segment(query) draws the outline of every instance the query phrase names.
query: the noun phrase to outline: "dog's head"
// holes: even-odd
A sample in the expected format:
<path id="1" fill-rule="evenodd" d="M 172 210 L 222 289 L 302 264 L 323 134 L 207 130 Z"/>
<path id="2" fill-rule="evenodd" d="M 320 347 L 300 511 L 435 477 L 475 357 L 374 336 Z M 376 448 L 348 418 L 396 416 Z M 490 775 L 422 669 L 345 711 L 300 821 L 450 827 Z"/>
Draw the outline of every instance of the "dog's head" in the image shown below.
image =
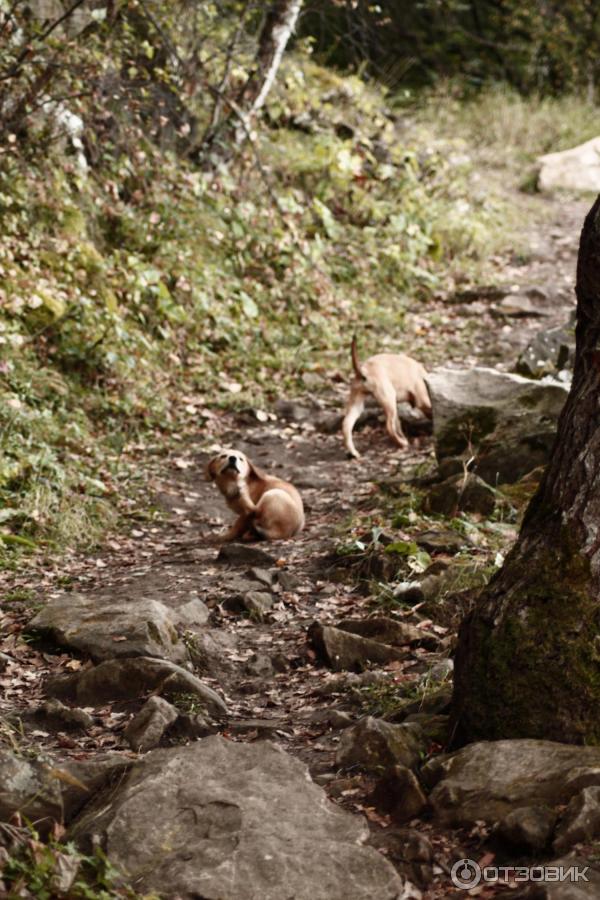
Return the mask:
<path id="1" fill-rule="evenodd" d="M 231 449 L 225 449 L 211 459 L 207 466 L 206 473 L 209 480 L 215 481 L 218 487 L 225 493 L 228 486 L 238 484 L 240 480 L 245 482 L 252 470 L 252 466 L 247 457 L 242 452 Z"/>

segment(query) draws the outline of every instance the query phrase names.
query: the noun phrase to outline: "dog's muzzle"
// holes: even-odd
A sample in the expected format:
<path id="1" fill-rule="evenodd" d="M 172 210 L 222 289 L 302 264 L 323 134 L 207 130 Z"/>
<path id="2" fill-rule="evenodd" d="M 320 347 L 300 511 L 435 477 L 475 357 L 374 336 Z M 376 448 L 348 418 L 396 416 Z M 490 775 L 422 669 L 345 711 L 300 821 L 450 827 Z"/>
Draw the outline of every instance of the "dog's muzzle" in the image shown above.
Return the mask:
<path id="1" fill-rule="evenodd" d="M 230 456 L 227 464 L 222 471 L 232 470 L 239 473 L 238 465 L 238 461 L 237 457 Z"/>

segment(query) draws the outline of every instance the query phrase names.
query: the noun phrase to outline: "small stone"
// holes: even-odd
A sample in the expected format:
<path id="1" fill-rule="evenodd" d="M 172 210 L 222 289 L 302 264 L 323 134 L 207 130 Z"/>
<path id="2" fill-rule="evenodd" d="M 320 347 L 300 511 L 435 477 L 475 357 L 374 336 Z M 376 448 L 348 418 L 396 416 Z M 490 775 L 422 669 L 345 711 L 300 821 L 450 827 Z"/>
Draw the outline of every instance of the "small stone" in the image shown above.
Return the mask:
<path id="1" fill-rule="evenodd" d="M 393 661 L 405 659 L 407 654 L 399 649 L 371 639 L 362 637 L 330 626 L 325 626 L 315 622 L 310 627 L 308 633 L 308 639 L 317 652 L 330 666 L 335 671 L 349 670 L 359 671 L 365 668 L 370 663 L 375 663 L 383 665 Z"/>
<path id="2" fill-rule="evenodd" d="M 351 715 L 344 711 L 333 708 L 327 709 L 319 709 L 315 710 L 308 716 L 308 721 L 318 724 L 326 724 L 335 729 L 347 728 L 353 724 L 353 719 Z"/>
<path id="3" fill-rule="evenodd" d="M 210 611 L 206 604 L 198 598 L 193 598 L 174 611 L 174 616 L 177 624 L 186 628 L 206 626 L 210 616 Z"/>
<path id="4" fill-rule="evenodd" d="M 273 676 L 274 670 L 270 657 L 262 653 L 254 653 L 246 662 L 244 666 L 245 672 L 249 675 L 264 678 L 268 678 Z"/>
<path id="5" fill-rule="evenodd" d="M 538 332 L 519 357 L 516 367 L 518 373 L 527 377 L 539 379 L 547 375 L 554 375 L 566 369 L 571 371 L 574 363 L 575 345 L 575 339 L 573 323 L 568 323 L 562 326 Z"/>
<path id="6" fill-rule="evenodd" d="M 446 553 L 453 554 L 458 552 L 471 543 L 467 538 L 449 529 L 441 529 L 437 530 L 431 529 L 415 534 L 414 539 L 418 546 L 430 553 Z"/>
<path id="7" fill-rule="evenodd" d="M 526 807 L 520 807 L 510 812 L 498 822 L 494 828 L 493 834 L 504 843 L 515 849 L 536 855 L 541 854 L 549 844 L 556 821 L 556 813 L 546 806 L 530 806 Z"/>
<path id="8" fill-rule="evenodd" d="M 513 318 L 538 317 L 548 316 L 549 312 L 536 305 L 530 297 L 522 294 L 510 294 L 504 298 L 490 310 L 492 314 L 501 317 L 505 316 Z"/>
<path id="9" fill-rule="evenodd" d="M 390 815 L 395 822 L 402 823 L 420 815 L 427 808 L 427 799 L 415 774 L 408 767 L 401 765 L 394 765 L 378 783 L 372 795 L 372 801 L 377 808 Z"/>
<path id="10" fill-rule="evenodd" d="M 48 699 L 41 704 L 33 714 L 36 720 L 46 722 L 50 727 L 67 730 L 87 730 L 94 726 L 94 720 L 92 716 L 83 709 L 68 707 L 60 701 L 56 699 Z"/>
<path id="11" fill-rule="evenodd" d="M 274 565 L 276 561 L 275 557 L 265 551 L 251 545 L 235 543 L 226 543 L 221 547 L 217 556 L 217 562 L 223 563 L 232 566 L 249 566 L 268 567 Z"/>
<path id="12" fill-rule="evenodd" d="M 418 725 L 427 743 L 434 743 L 443 747 L 448 743 L 450 728 L 450 715 L 434 714 L 422 711 L 417 711 L 406 716 L 404 720 L 404 724 L 414 724 Z"/>
<path id="13" fill-rule="evenodd" d="M 371 837 L 371 843 L 384 853 L 386 857 L 392 861 L 397 869 L 412 882 L 425 888 L 433 881 L 434 875 L 435 852 L 431 843 L 425 836 L 415 829 L 393 826 L 373 833 Z"/>
<path id="14" fill-rule="evenodd" d="M 272 573 L 264 568 L 257 567 L 253 567 L 248 570 L 247 575 L 252 579 L 259 582 L 268 588 L 272 587 L 276 579 L 276 573 Z"/>
<path id="15" fill-rule="evenodd" d="M 452 517 L 456 516 L 459 511 L 479 514 L 486 517 L 491 515 L 494 511 L 496 503 L 496 496 L 494 490 L 476 475 L 472 474 L 466 476 L 462 474 L 453 476 L 431 488 L 424 501 L 423 508 L 425 512 Z"/>
<path id="16" fill-rule="evenodd" d="M 212 724 L 200 713 L 182 713 L 180 712 L 169 733 L 173 738 L 177 739 L 181 738 L 194 741 L 208 736 L 217 732 L 218 728 Z"/>
<path id="17" fill-rule="evenodd" d="M 132 749 L 137 752 L 146 752 L 158 746 L 167 729 L 175 722 L 178 716 L 177 709 L 162 697 L 154 696 L 147 701 L 139 712 L 129 722 L 124 732 L 124 736 Z"/>
<path id="18" fill-rule="evenodd" d="M 396 647 L 429 645 L 433 650 L 437 645 L 437 639 L 422 629 L 410 624 L 384 616 L 372 616 L 365 619 L 346 619 L 339 622 L 336 627 L 344 631 L 377 641 L 384 644 Z"/>
<path id="19" fill-rule="evenodd" d="M 274 409 L 278 417 L 285 420 L 300 423 L 311 421 L 314 414 L 318 407 L 307 406 L 295 401 L 280 399 L 274 404 Z"/>
<path id="20" fill-rule="evenodd" d="M 260 621 L 264 619 L 269 611 L 273 606 L 274 601 L 272 595 L 266 592 L 254 591 L 250 591 L 243 597 L 243 604 L 245 608 L 249 613 L 251 617 L 258 619 Z"/>
<path id="21" fill-rule="evenodd" d="M 400 724 L 396 725 L 371 717 L 366 717 L 347 729 L 342 733 L 336 759 L 336 764 L 343 767 L 359 766 L 364 769 L 377 772 L 387 771 L 399 763 L 409 768 L 413 767 L 418 763 L 422 745 L 420 739 L 420 729 L 416 726 Z"/>
<path id="22" fill-rule="evenodd" d="M 390 673 L 379 671 L 366 671 L 361 673 L 347 672 L 343 672 L 332 676 L 328 679 L 314 688 L 314 694 L 322 696 L 328 696 L 341 693 L 352 692 L 360 693 L 364 687 L 378 685 L 383 685 L 390 684 L 391 678 Z"/>
<path id="23" fill-rule="evenodd" d="M 284 653 L 278 652 L 279 653 L 274 653 L 271 657 L 272 664 L 274 669 L 277 673 L 284 673 L 288 671 L 290 667 L 290 661 Z"/>
<path id="24" fill-rule="evenodd" d="M 282 591 L 287 592 L 294 592 L 302 583 L 300 578 L 292 573 L 284 570 L 281 570 L 277 575 L 277 582 Z"/>

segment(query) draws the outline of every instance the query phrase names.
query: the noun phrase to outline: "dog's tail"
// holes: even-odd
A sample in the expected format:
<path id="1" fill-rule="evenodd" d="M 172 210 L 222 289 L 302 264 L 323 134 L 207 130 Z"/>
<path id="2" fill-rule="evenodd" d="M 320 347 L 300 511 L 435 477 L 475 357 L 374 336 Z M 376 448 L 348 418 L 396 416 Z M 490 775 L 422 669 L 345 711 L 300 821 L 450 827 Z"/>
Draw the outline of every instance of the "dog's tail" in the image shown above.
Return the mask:
<path id="1" fill-rule="evenodd" d="M 357 377 L 363 380 L 366 378 L 361 368 L 360 363 L 358 357 L 358 353 L 356 335 L 353 335 L 351 346 L 351 352 L 352 362 L 353 368 Z"/>

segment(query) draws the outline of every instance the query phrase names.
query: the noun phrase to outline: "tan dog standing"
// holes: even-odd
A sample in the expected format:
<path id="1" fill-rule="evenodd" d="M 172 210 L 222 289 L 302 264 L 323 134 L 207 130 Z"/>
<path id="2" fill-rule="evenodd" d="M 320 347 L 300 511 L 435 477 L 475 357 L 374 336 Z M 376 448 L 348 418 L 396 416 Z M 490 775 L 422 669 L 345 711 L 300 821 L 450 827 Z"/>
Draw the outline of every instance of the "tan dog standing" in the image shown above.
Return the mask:
<path id="1" fill-rule="evenodd" d="M 225 542 L 250 537 L 274 540 L 291 538 L 304 527 L 304 514 L 301 496 L 292 484 L 276 477 L 271 476 L 256 466 L 240 451 L 227 449 L 215 456 L 207 466 L 207 477 L 214 481 L 226 500 L 228 506 L 238 514 L 238 518 L 224 537 Z"/>
<path id="2" fill-rule="evenodd" d="M 342 426 L 345 448 L 354 457 L 358 459 L 359 455 L 354 444 L 352 434 L 355 423 L 363 411 L 366 399 L 369 394 L 373 395 L 384 411 L 386 420 L 386 429 L 390 437 L 400 448 L 408 447 L 408 442 L 402 430 L 397 411 L 397 402 L 406 401 L 423 412 L 430 419 L 432 414 L 431 405 L 425 381 L 426 371 L 422 365 L 407 355 L 386 353 L 374 355 L 361 364 L 358 359 L 355 337 L 351 345 L 352 362 L 355 374 Z"/>

